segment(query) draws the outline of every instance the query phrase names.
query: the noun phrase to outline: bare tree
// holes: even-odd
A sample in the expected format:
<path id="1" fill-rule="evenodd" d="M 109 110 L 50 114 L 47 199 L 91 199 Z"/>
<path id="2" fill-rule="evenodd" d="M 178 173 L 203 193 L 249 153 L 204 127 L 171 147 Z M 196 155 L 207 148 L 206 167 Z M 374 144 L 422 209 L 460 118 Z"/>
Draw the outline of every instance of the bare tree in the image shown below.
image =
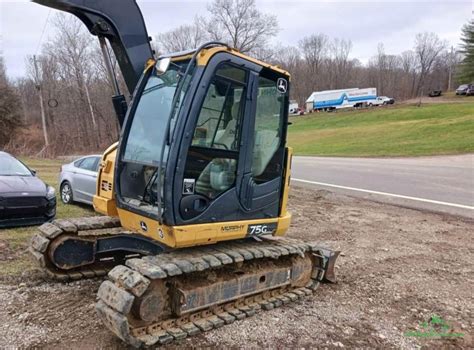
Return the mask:
<path id="1" fill-rule="evenodd" d="M 291 74 L 291 94 L 290 98 L 297 100 L 301 106 L 307 98 L 312 92 L 313 79 L 309 78 L 308 77 L 305 61 L 301 58 L 301 54 L 298 48 L 290 46 L 286 47 L 278 47 L 275 51 L 279 52 L 274 62 L 286 70 Z"/>
<path id="2" fill-rule="evenodd" d="M 50 146 L 45 156 L 54 156 L 60 154 L 68 154 L 103 150 L 107 146 L 116 141 L 118 137 L 117 123 L 111 102 L 111 90 L 108 76 L 105 72 L 97 41 L 91 39 L 90 35 L 85 32 L 81 23 L 73 17 L 65 15 L 60 15 L 52 21 L 57 29 L 54 36 L 43 45 L 41 53 L 37 60 L 38 74 L 35 74 L 32 59 L 28 63 L 29 78 L 18 82 L 21 99 L 21 104 L 25 106 L 24 119 L 30 126 L 29 130 L 40 129 L 41 121 L 39 112 L 38 99 L 34 88 L 37 84 L 41 84 L 41 90 L 44 101 L 45 117 L 49 136 Z M 31 133 L 25 136 L 18 135 L 18 144 L 22 144 L 23 136 L 28 138 L 29 154 L 37 152 L 37 133 Z"/>
<path id="3" fill-rule="evenodd" d="M 276 16 L 265 14 L 258 10 L 256 6 L 255 0 L 215 0 L 207 7 L 210 14 L 210 18 L 208 18 L 203 29 L 207 30 L 210 39 L 227 42 L 230 45 L 245 53 L 252 52 L 258 49 L 266 48 L 269 40 L 277 34 L 278 30 L 278 24 Z"/>
<path id="4" fill-rule="evenodd" d="M 400 74 L 401 58 L 395 55 L 390 55 L 385 53 L 385 49 L 383 43 L 379 43 L 377 49 L 377 54 L 369 60 L 368 71 L 370 84 L 375 86 L 379 95 L 399 95 L 399 84 Z"/>
<path id="5" fill-rule="evenodd" d="M 401 64 L 402 70 L 404 74 L 404 84 L 405 88 L 404 89 L 405 93 L 403 97 L 404 98 L 414 97 L 416 83 L 417 79 L 417 58 L 415 53 L 411 50 L 408 50 L 401 53 Z"/>
<path id="6" fill-rule="evenodd" d="M 266 62 L 274 62 L 276 61 L 279 54 L 278 48 L 268 45 L 270 46 L 264 47 L 257 47 L 252 50 L 251 55 L 257 59 Z"/>
<path id="7" fill-rule="evenodd" d="M 369 71 L 370 80 L 373 85 L 375 85 L 378 90 L 378 93 L 381 94 L 385 92 L 385 88 L 387 65 L 387 56 L 385 53 L 385 49 L 383 43 L 379 43 L 377 47 L 377 54 L 371 58 L 368 65 Z"/>
<path id="8" fill-rule="evenodd" d="M 352 62 L 349 59 L 349 55 L 352 48 L 352 42 L 348 40 L 336 38 L 332 42 L 330 48 L 331 60 L 327 61 L 329 70 L 331 74 L 331 88 L 342 88 L 347 87 L 347 82 L 349 79 L 350 73 L 353 66 Z"/>
<path id="9" fill-rule="evenodd" d="M 329 48 L 329 40 L 327 36 L 323 34 L 315 34 L 304 38 L 299 42 L 299 46 L 308 69 L 308 74 L 312 75 L 311 84 L 311 88 L 314 92 L 318 87 L 319 76 L 323 61 L 327 57 Z"/>
<path id="10" fill-rule="evenodd" d="M 73 82 L 77 85 L 77 89 L 71 90 L 72 93 L 77 93 L 75 102 L 79 110 L 76 114 L 80 120 L 80 129 L 78 130 L 83 137 L 83 141 L 93 142 L 96 147 L 99 147 L 99 142 L 98 135 L 93 130 L 97 128 L 97 123 L 91 97 L 89 91 L 89 87 L 95 73 L 93 65 L 90 64 L 90 58 L 93 57 L 93 46 L 89 32 L 88 34 L 83 25 L 79 20 L 73 19 L 68 15 L 64 14 L 58 14 L 53 20 L 53 24 L 56 28 L 58 34 L 45 48 L 49 56 L 54 55 L 63 71 L 64 77 L 72 83 Z"/>
<path id="11" fill-rule="evenodd" d="M 416 94 L 418 97 L 423 90 L 427 76 L 430 74 L 431 70 L 436 59 L 442 51 L 446 49 L 447 43 L 439 39 L 439 37 L 434 33 L 430 33 L 426 32 L 417 34 L 415 38 L 415 52 L 418 60 L 419 78 L 416 90 Z"/>
<path id="12" fill-rule="evenodd" d="M 206 39 L 205 33 L 202 29 L 201 23 L 202 19 L 197 16 L 192 24 L 182 25 L 177 28 L 164 33 L 161 33 L 156 36 L 156 40 L 158 44 L 158 51 L 161 53 L 167 53 L 183 51 L 195 48 L 202 44 Z"/>

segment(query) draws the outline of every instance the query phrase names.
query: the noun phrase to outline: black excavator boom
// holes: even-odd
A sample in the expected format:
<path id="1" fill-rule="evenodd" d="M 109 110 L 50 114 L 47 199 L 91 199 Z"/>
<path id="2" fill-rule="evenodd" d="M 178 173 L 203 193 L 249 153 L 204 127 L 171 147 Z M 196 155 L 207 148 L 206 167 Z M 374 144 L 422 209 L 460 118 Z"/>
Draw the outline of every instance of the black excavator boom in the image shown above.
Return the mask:
<path id="1" fill-rule="evenodd" d="M 144 65 L 148 59 L 153 58 L 153 52 L 150 45 L 150 41 L 143 18 L 142 14 L 135 0 L 102 0 L 98 1 L 82 0 L 33 0 L 33 2 L 73 14 L 81 20 L 87 27 L 91 34 L 98 36 L 100 38 L 104 37 L 108 39 L 116 57 L 129 92 L 132 94 L 144 69 Z"/>

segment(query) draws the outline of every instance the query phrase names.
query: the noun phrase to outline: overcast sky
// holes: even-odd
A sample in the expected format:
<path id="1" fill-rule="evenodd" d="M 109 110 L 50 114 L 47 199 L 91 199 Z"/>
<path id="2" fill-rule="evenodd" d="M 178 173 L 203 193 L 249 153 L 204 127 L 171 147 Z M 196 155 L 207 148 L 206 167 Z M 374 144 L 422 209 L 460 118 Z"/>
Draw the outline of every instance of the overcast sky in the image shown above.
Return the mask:
<path id="1" fill-rule="evenodd" d="M 327 0 L 323 1 L 309 0 L 257 0 L 257 5 L 262 11 L 276 15 L 281 29 L 274 41 L 286 45 L 296 45 L 301 38 L 312 33 L 323 33 L 331 37 L 338 37 L 352 40 L 353 46 L 351 56 L 365 62 L 376 52 L 378 43 L 383 42 L 386 53 L 397 54 L 413 47 L 414 38 L 417 33 L 427 31 L 434 32 L 454 46 L 458 45 L 462 26 L 474 15 L 474 0 L 416 1 L 339 1 Z M 57 11 L 23 0 L 0 0 L 0 29 L 1 35 L 0 48 L 6 62 L 8 75 L 13 78 L 25 75 L 25 57 L 36 53 L 44 27 L 43 43 L 54 33 L 50 25 L 45 26 L 49 11 L 51 18 Z M 206 15 L 206 1 L 187 1 L 138 0 L 150 35 L 169 30 L 193 20 L 194 15 Z"/>

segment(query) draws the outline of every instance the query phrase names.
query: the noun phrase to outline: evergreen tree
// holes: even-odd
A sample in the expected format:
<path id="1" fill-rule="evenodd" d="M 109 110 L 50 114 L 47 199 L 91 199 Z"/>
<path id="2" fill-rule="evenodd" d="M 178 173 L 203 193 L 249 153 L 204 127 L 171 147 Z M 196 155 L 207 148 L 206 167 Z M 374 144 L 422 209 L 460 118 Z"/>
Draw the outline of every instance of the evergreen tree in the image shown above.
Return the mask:
<path id="1" fill-rule="evenodd" d="M 16 128 L 20 126 L 21 122 L 21 103 L 15 87 L 9 82 L 7 78 L 3 61 L 3 57 L 0 56 L 0 148 L 6 145 L 10 140 Z"/>
<path id="2" fill-rule="evenodd" d="M 463 83 L 470 83 L 474 82 L 474 20 L 471 20 L 470 22 L 463 26 L 461 39 L 462 43 L 460 52 L 464 55 L 464 59 L 462 61 L 460 65 L 459 74 L 459 80 Z"/>

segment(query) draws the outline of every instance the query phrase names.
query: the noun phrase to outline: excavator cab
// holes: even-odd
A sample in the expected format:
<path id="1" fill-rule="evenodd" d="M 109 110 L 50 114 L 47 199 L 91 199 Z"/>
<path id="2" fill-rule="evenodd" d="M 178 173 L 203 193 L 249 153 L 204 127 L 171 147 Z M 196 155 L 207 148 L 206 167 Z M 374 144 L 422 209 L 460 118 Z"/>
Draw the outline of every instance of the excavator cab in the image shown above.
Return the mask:
<path id="1" fill-rule="evenodd" d="M 116 160 L 116 200 L 118 208 L 157 220 L 168 226 L 210 223 L 216 222 L 278 218 L 282 207 L 286 154 L 286 138 L 288 111 L 288 75 L 283 71 L 264 66 L 256 60 L 249 60 L 243 55 L 227 47 L 207 44 L 190 55 L 160 58 L 146 70 L 138 85 L 125 122 Z M 169 61 L 166 72 L 156 68 L 162 65 L 163 60 Z"/>
<path id="2" fill-rule="evenodd" d="M 41 226 L 31 240 L 30 252 L 47 274 L 56 279 L 67 280 L 102 276 L 108 273 L 108 279 L 100 285 L 96 307 L 99 317 L 107 327 L 123 340 L 134 346 L 164 344 L 250 316 L 263 309 L 268 310 L 312 294 L 322 280 L 334 281 L 334 264 L 339 253 L 312 243 L 278 237 L 286 234 L 291 217 L 287 210 L 292 150 L 286 144 L 289 103 L 289 74 L 280 68 L 249 57 L 223 43 L 209 42 L 194 50 L 154 57 L 140 10 L 134 0 L 34 0 L 41 4 L 75 14 L 99 40 L 114 90 L 113 100 L 121 130 L 120 140 L 105 151 L 101 161 L 94 204 L 95 210 L 107 216 L 61 219 Z M 128 106 L 119 88 L 105 38 L 110 43 L 131 97 Z"/>
<path id="3" fill-rule="evenodd" d="M 98 190 L 94 200 L 95 209 L 106 215 L 118 215 L 124 227 L 141 233 L 173 248 L 266 234 L 283 235 L 288 228 L 291 216 L 286 210 L 288 192 L 291 151 L 286 145 L 288 118 L 289 75 L 285 71 L 246 56 L 222 43 L 208 43 L 195 50 L 149 59 L 136 87 L 126 115 L 119 144 L 105 153 L 99 175 Z"/>

